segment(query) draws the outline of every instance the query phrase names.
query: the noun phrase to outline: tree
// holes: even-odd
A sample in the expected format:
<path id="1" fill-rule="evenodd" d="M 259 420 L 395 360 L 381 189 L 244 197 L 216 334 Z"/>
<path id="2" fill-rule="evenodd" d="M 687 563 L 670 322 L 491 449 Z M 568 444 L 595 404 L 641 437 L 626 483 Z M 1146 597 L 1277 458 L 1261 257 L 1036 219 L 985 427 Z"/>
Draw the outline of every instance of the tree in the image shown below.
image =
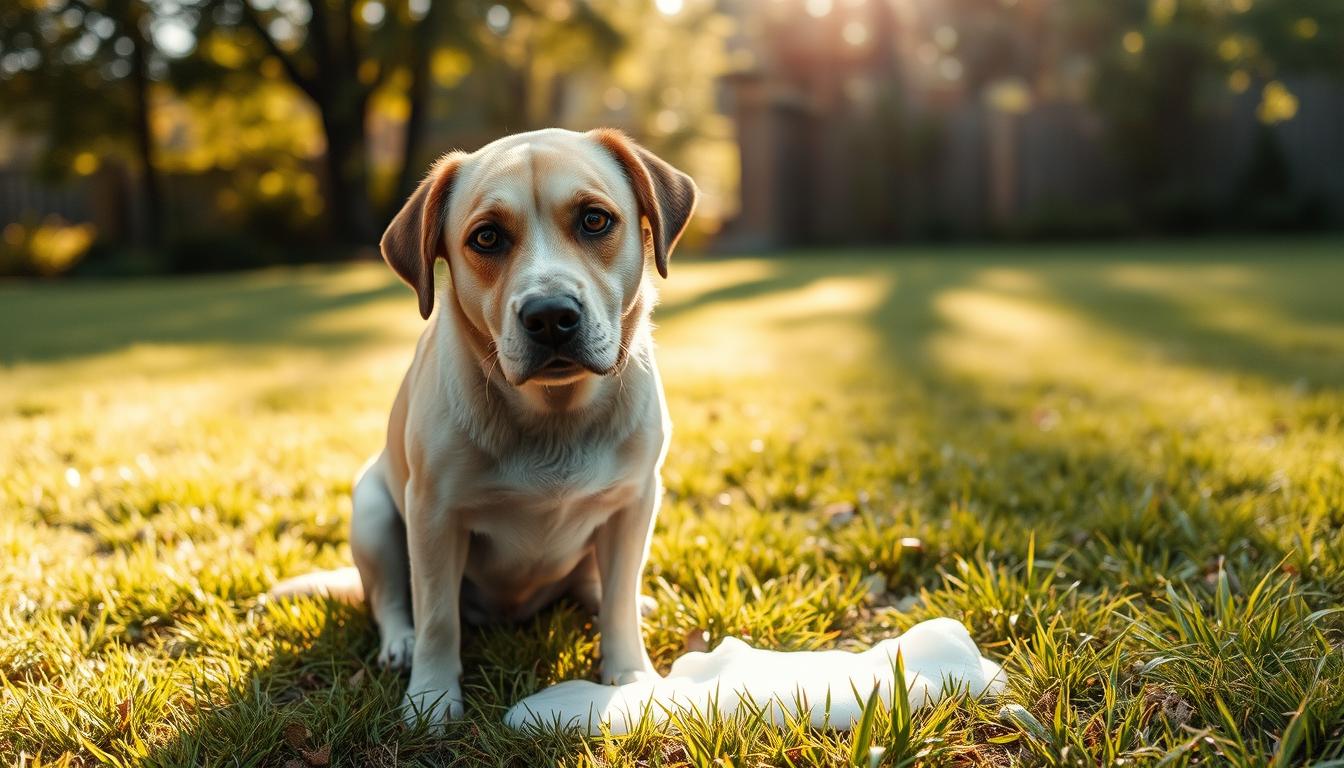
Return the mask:
<path id="1" fill-rule="evenodd" d="M 404 21 L 429 25 L 439 14 L 413 13 L 409 6 L 391 13 L 392 20 L 385 24 L 389 12 L 380 2 L 357 4 L 354 0 L 268 3 L 268 9 L 248 0 L 217 0 L 210 5 L 220 12 L 214 17 L 222 26 L 235 25 L 248 28 L 264 48 L 264 54 L 279 62 L 288 80 L 310 99 L 320 115 L 325 147 L 324 155 L 326 200 L 332 232 L 344 243 L 371 243 L 376 235 L 369 195 L 366 120 L 370 99 L 404 57 Z"/>
<path id="2" fill-rule="evenodd" d="M 1146 213 L 1167 214 L 1175 224 L 1197 212 L 1190 207 L 1206 190 L 1196 190 L 1199 130 L 1227 91 L 1242 92 L 1258 87 L 1261 94 L 1260 120 L 1268 124 L 1293 117 L 1297 102 L 1280 78 L 1291 73 L 1322 72 L 1338 77 L 1344 74 L 1344 60 L 1338 53 L 1344 42 L 1344 5 L 1334 0 L 1230 0 L 1218 3 L 1190 0 L 1087 0 L 1072 7 L 1076 48 L 1094 53 L 1093 101 L 1105 117 L 1112 140 L 1128 170 L 1136 204 Z"/>
<path id="3" fill-rule="evenodd" d="M 162 235 L 162 199 L 151 125 L 151 96 L 156 65 L 161 63 L 150 33 L 151 5 L 133 0 L 59 0 L 44 4 L 16 3 L 0 7 L 0 42 L 5 56 L 0 62 L 0 92 L 8 104 L 24 105 L 10 115 L 21 127 L 47 136 L 43 164 L 48 173 L 59 174 L 88 170 L 90 159 L 121 150 L 135 158 L 143 219 L 138 230 L 143 245 L 158 245 Z"/>
<path id="4" fill-rule="evenodd" d="M 346 243 L 367 243 L 376 237 L 374 211 L 395 209 L 414 186 L 423 170 L 420 149 L 425 133 L 425 123 L 432 102 L 431 67 L 436 50 L 450 44 L 477 58 L 489 58 L 502 31 L 482 23 L 490 14 L 537 16 L 526 3 L 511 3 L 512 11 L 502 5 L 417 1 L 386 3 L 376 0 L 282 0 L 264 3 L 254 0 L 213 0 L 212 5 L 222 11 L 222 23 L 245 28 L 261 43 L 265 55 L 279 61 L 288 80 L 309 97 L 319 113 L 326 142 L 325 159 L 327 201 L 334 232 Z M 400 71 L 410 111 L 404 124 L 402 159 L 385 206 L 375 205 L 370 198 L 367 121 L 371 99 L 380 87 L 387 86 Z M 578 3 L 572 23 L 562 25 L 571 39 L 586 40 L 585 31 L 604 27 L 601 18 L 585 3 Z"/>

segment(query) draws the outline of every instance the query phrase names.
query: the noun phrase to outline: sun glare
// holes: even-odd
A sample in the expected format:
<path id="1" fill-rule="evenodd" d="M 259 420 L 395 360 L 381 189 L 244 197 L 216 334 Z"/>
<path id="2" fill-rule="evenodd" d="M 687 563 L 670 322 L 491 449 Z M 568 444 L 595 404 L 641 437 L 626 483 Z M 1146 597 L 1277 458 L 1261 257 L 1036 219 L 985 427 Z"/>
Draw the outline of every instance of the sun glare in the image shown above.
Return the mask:
<path id="1" fill-rule="evenodd" d="M 678 14 L 684 9 L 684 0 L 655 0 L 655 5 L 658 11 L 666 16 L 673 16 Z"/>

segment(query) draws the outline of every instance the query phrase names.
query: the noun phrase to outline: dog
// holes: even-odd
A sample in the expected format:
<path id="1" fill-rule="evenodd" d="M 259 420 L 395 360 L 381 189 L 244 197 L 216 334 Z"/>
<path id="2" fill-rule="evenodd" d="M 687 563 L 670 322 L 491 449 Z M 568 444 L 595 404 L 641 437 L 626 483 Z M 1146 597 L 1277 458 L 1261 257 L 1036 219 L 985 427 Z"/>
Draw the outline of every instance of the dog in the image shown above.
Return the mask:
<path id="1" fill-rule="evenodd" d="M 699 191 L 691 178 L 613 129 L 583 133 L 550 129 L 504 137 L 472 153 L 454 152 L 439 158 L 380 239 L 383 258 L 417 295 L 426 326 L 391 410 L 385 447 L 362 471 L 354 486 L 350 543 L 359 579 L 346 590 L 365 599 L 380 630 L 379 664 L 411 671 L 401 713 L 409 724 L 425 718 L 434 726 L 463 715 L 461 622 L 517 622 L 567 594 L 598 615 L 602 682 L 622 685 L 656 675 L 642 638 L 640 583 L 662 491 L 660 473 L 671 429 L 651 338 L 650 312 L 657 299 L 650 266 L 666 279 L 669 259 L 695 208 Z M 277 594 L 338 589 L 302 576 L 273 590 Z M 437 260 L 447 262 L 447 279 L 435 284 Z"/>

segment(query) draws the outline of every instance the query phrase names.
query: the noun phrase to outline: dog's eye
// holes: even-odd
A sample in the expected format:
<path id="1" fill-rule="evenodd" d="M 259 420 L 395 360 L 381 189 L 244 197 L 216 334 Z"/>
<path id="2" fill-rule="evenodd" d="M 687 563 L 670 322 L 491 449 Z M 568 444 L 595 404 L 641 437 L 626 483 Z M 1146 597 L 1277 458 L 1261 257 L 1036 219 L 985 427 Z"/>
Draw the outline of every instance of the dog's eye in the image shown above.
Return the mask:
<path id="1" fill-rule="evenodd" d="M 473 249 L 483 253 L 490 253 L 498 250 L 502 246 L 503 238 L 498 228 L 493 225 L 484 225 L 475 230 L 471 235 L 468 242 Z"/>
<path id="2" fill-rule="evenodd" d="M 589 208 L 584 213 L 581 219 L 581 226 L 584 233 L 588 235 L 599 235 L 605 233 L 611 226 L 612 222 L 612 218 L 609 214 L 602 210 L 597 208 Z"/>

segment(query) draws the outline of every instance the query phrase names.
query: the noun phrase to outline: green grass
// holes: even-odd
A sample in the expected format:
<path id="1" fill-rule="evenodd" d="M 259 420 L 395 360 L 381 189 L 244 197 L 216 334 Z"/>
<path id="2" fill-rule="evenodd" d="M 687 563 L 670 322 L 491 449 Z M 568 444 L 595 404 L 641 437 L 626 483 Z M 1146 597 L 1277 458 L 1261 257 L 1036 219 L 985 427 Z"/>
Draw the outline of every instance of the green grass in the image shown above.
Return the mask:
<path id="1" fill-rule="evenodd" d="M 470 631 L 465 641 L 468 718 L 440 738 L 400 726 L 396 708 L 404 679 L 371 667 L 376 635 L 363 610 L 314 601 L 268 606 L 256 597 L 280 577 L 347 563 L 348 492 L 355 469 L 380 445 L 388 407 L 420 326 L 411 295 L 381 265 L 277 271 L 186 280 L 0 286 L 0 763 L 319 766 L 327 748 L 333 765 L 866 765 L 869 745 L 886 746 L 881 765 L 1144 764 L 1291 765 L 1344 759 L 1344 616 L 1330 610 L 1344 603 L 1344 267 L 1341 242 L 1278 241 L 1006 250 L 935 249 L 675 263 L 657 314 L 660 358 L 676 428 L 645 589 L 659 604 L 646 623 L 651 655 L 664 670 L 701 632 L 785 649 L 860 648 L 931 616 L 955 616 L 1011 675 L 1010 693 L 1000 702 L 952 700 L 929 712 L 875 711 L 864 736 L 765 726 L 759 717 L 678 717 L 670 733 L 646 729 L 623 739 L 511 733 L 498 724 L 507 705 L 554 680 L 594 675 L 592 619 L 566 604 L 521 627 Z"/>

